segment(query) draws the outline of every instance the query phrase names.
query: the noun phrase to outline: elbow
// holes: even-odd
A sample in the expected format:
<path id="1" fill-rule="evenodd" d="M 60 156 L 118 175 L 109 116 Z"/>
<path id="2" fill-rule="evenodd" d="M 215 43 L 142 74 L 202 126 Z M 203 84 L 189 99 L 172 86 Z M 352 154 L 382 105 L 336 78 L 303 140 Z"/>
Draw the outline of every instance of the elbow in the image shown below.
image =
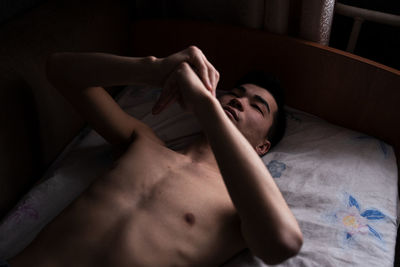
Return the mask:
<path id="1" fill-rule="evenodd" d="M 290 234 L 283 235 L 277 239 L 277 241 L 270 245 L 269 248 L 265 247 L 259 253 L 255 253 L 255 255 L 265 262 L 265 263 L 269 265 L 273 265 L 281 263 L 287 260 L 292 257 L 296 256 L 299 253 L 303 243 L 303 237 L 301 231 Z"/>

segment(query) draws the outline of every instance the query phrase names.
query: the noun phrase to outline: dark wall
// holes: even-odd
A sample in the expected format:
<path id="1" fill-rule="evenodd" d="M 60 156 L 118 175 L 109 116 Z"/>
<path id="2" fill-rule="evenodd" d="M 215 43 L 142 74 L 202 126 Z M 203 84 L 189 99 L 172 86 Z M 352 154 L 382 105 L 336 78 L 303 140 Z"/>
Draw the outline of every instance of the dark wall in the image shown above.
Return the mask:
<path id="1" fill-rule="evenodd" d="M 47 0 L 0 0 L 0 25 L 5 22 L 9 20 L 19 16 L 23 16 L 26 12 L 45 2 Z"/>

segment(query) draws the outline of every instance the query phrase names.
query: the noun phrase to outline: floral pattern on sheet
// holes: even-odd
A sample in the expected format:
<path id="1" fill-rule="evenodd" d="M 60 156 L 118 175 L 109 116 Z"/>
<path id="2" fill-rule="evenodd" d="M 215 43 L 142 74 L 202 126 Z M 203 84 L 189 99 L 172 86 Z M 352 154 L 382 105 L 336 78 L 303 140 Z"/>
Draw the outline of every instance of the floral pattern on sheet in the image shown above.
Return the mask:
<path id="1" fill-rule="evenodd" d="M 23 220 L 26 218 L 29 218 L 34 220 L 38 220 L 39 218 L 39 213 L 34 207 L 30 198 L 27 198 L 20 203 L 13 212 L 11 216 L 10 215 L 10 219 L 13 223 L 18 224 Z"/>
<path id="2" fill-rule="evenodd" d="M 286 168 L 286 164 L 283 163 L 276 160 L 271 160 L 267 165 L 267 167 L 270 173 L 273 178 L 280 178 L 282 174 L 283 170 L 284 172 Z"/>
<path id="3" fill-rule="evenodd" d="M 362 236 L 368 235 L 370 238 L 369 240 L 378 242 L 381 246 L 379 247 L 383 248 L 384 242 L 383 236 L 379 232 L 374 225 L 377 222 L 384 220 L 387 216 L 385 214 L 377 209 L 368 209 L 362 210 L 361 205 L 353 195 L 345 193 L 345 197 L 346 203 L 342 204 L 342 207 L 333 212 L 330 217 L 332 218 L 331 222 L 335 224 L 341 231 L 342 238 L 339 239 L 344 240 L 344 245 L 350 245 L 354 242 L 357 242 L 357 239 Z"/>
<path id="4" fill-rule="evenodd" d="M 388 145 L 384 142 L 373 137 L 366 135 L 361 135 L 354 137 L 359 140 L 374 140 L 378 142 L 379 148 L 381 151 L 385 159 L 387 159 L 389 156 L 389 152 Z"/>

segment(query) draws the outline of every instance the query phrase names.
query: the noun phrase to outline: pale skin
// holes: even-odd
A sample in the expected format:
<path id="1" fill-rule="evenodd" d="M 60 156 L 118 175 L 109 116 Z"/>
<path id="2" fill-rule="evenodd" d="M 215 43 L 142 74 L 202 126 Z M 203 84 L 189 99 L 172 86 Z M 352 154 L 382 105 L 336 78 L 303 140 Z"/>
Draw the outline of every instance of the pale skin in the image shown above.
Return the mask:
<path id="1" fill-rule="evenodd" d="M 21 253 L 9 261 L 12 266 L 67 266 L 218 266 L 246 247 L 268 264 L 277 264 L 297 254 L 302 244 L 302 235 L 296 220 L 271 176 L 259 156 L 265 154 L 271 145 L 265 136 L 272 122 L 277 106 L 275 100 L 268 91 L 253 84 L 246 84 L 217 99 L 214 94 L 220 75 L 197 47 L 189 48 L 165 58 L 146 57 L 136 58 L 94 53 L 61 53 L 51 56 L 48 62 L 48 76 L 50 81 L 109 143 L 124 151 L 109 171 L 100 177 L 77 199 L 43 230 L 35 240 Z M 164 87 L 162 95 L 153 110 L 155 114 L 160 112 L 176 99 L 197 117 L 204 130 L 202 138 L 180 151 L 169 150 L 148 126 L 125 113 L 102 87 L 127 84 L 143 84 Z M 268 103 L 268 107 L 257 100 L 256 94 Z"/>

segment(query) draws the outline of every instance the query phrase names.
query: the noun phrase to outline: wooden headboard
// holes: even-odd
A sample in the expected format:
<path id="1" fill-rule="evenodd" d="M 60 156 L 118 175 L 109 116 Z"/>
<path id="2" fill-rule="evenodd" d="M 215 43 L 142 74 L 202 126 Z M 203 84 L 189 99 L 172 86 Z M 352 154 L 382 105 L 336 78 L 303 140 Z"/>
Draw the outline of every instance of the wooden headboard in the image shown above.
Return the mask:
<path id="1" fill-rule="evenodd" d="M 246 72 L 253 69 L 260 69 L 274 74 L 278 77 L 286 91 L 287 105 L 316 115 L 338 125 L 365 133 L 381 139 L 395 147 L 399 163 L 400 139 L 400 71 L 388 67 L 343 51 L 310 42 L 268 33 L 263 31 L 227 25 L 217 25 L 203 22 L 183 21 L 153 21 L 134 22 L 131 29 L 131 53 L 135 56 L 155 55 L 161 57 L 165 56 L 191 45 L 195 45 L 202 49 L 206 55 L 221 73 L 220 88 L 228 88 L 233 86 L 234 82 Z"/>

